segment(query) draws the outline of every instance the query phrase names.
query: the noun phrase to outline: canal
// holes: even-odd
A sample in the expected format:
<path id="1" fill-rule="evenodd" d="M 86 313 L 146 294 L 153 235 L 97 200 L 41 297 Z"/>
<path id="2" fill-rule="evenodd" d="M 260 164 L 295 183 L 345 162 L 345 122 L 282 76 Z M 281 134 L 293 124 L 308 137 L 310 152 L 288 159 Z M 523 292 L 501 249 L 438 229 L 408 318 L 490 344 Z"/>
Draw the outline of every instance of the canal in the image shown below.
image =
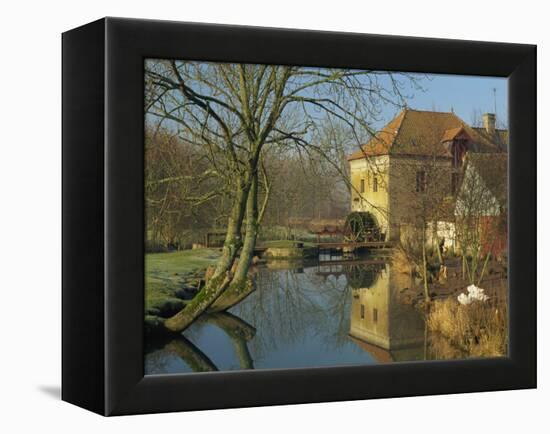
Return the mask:
<path id="1" fill-rule="evenodd" d="M 393 271 L 390 264 L 379 260 L 357 260 L 350 263 L 332 263 L 328 265 L 282 261 L 274 261 L 254 268 L 256 289 L 242 301 L 225 312 L 203 315 L 178 338 L 168 340 L 164 338 L 148 341 L 145 359 L 145 374 L 181 373 L 220 370 L 291 368 L 386 363 L 427 359 L 429 355 L 426 329 L 422 314 L 410 304 L 401 300 L 400 294 L 412 284 L 409 276 Z"/>

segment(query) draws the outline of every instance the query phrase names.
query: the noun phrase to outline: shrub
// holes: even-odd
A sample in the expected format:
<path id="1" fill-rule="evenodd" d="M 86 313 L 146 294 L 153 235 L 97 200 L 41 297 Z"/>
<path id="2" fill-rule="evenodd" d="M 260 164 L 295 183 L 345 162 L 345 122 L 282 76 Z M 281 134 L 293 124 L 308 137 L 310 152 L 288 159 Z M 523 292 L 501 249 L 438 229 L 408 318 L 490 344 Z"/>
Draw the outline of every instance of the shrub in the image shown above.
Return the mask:
<path id="1" fill-rule="evenodd" d="M 454 299 L 450 298 L 445 300 L 436 300 L 431 307 L 427 317 L 427 325 L 430 331 L 438 333 L 448 339 L 451 344 L 471 357 L 491 357 L 507 355 L 508 337 L 507 305 L 505 299 L 491 299 L 486 302 L 474 302 L 468 305 L 461 305 Z"/>

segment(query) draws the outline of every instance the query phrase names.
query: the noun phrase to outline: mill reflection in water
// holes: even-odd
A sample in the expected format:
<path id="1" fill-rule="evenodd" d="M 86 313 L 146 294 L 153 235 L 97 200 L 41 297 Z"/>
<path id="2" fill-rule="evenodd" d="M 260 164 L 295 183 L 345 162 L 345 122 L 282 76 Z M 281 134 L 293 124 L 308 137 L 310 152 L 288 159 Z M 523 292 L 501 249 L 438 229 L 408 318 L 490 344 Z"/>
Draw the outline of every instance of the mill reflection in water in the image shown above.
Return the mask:
<path id="1" fill-rule="evenodd" d="M 408 276 L 392 271 L 390 264 L 379 260 L 363 260 L 337 264 L 325 265 L 273 261 L 255 269 L 256 289 L 243 299 L 242 294 L 235 299 L 236 304 L 224 312 L 204 314 L 178 338 L 168 340 L 160 338 L 147 341 L 145 364 L 146 374 L 197 372 L 220 370 L 288 368 L 368 364 L 424 359 L 426 354 L 426 332 L 422 315 L 412 306 L 400 301 L 399 294 L 411 284 Z"/>
<path id="2" fill-rule="evenodd" d="M 352 299 L 350 329 L 350 336 L 359 345 L 374 356 L 378 362 L 421 360 L 425 358 L 426 327 L 422 314 L 410 304 L 403 303 L 400 299 L 400 295 L 404 289 L 410 287 L 413 283 L 407 274 L 392 272 L 391 267 L 387 265 L 380 271 L 378 279 L 374 279 L 371 285 L 352 289 Z"/>

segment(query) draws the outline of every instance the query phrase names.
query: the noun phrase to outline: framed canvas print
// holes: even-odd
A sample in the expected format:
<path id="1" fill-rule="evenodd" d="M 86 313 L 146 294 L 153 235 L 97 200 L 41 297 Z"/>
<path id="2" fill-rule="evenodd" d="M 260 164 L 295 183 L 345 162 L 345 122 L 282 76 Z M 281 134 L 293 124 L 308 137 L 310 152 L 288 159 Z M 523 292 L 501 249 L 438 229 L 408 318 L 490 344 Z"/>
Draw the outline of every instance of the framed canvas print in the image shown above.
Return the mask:
<path id="1" fill-rule="evenodd" d="M 528 388 L 536 387 L 535 190 L 536 123 L 536 47 L 523 45 L 106 18 L 63 33 L 63 399 L 104 415 L 111 415 Z"/>

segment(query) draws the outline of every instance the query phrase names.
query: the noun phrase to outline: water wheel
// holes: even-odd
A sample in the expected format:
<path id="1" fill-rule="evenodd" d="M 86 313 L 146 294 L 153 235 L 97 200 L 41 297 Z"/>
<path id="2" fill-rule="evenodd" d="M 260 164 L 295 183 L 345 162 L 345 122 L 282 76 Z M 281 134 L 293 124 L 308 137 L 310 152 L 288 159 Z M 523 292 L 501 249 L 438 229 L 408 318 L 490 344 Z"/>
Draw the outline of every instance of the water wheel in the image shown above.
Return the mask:
<path id="1" fill-rule="evenodd" d="M 346 267 L 344 272 L 349 286 L 353 289 L 369 288 L 373 286 L 378 278 L 382 270 L 386 266 L 378 264 L 371 264 L 367 265 L 360 264 L 356 265 L 351 265 Z"/>
<path id="2" fill-rule="evenodd" d="M 353 212 L 348 215 L 345 223 L 344 232 L 345 241 L 350 242 L 380 241 L 380 231 L 375 218 L 370 212 Z"/>

